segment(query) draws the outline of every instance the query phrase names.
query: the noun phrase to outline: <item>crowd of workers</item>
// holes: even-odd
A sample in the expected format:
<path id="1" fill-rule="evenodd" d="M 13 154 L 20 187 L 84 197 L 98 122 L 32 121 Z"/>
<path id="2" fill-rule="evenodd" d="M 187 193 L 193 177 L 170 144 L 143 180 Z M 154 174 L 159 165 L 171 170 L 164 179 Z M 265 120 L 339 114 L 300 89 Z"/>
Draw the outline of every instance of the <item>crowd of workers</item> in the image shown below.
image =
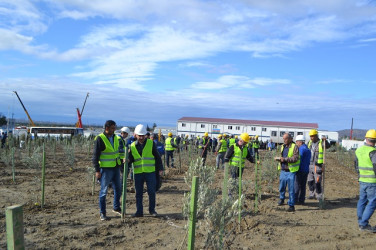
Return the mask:
<path id="1" fill-rule="evenodd" d="M 165 157 L 166 168 L 174 168 L 174 151 L 188 150 L 188 145 L 196 151 L 204 165 L 209 151 L 216 154 L 216 169 L 224 169 L 224 164 L 229 164 L 231 176 L 236 179 L 243 172 L 246 159 L 252 163 L 259 160 L 258 153 L 260 142 L 257 135 L 253 138 L 246 133 L 236 136 L 219 135 L 215 138 L 209 138 L 208 133 L 194 139 L 180 136 L 173 137 L 172 133 L 168 133 L 167 138 L 163 138 L 164 144 L 160 140 L 160 135 L 150 134 L 144 125 L 139 124 L 135 128 L 133 136 L 129 136 L 131 131 L 126 127 L 121 128 L 121 136 L 115 135 L 116 123 L 111 120 L 105 122 L 104 131 L 95 138 L 95 145 L 93 155 L 93 164 L 96 171 L 96 176 L 100 181 L 101 187 L 99 195 L 100 220 L 109 220 L 106 214 L 106 197 L 109 186 L 111 182 L 114 190 L 113 212 L 121 214 L 120 199 L 122 190 L 121 185 L 121 170 L 123 165 L 127 164 L 129 169 L 133 166 L 133 171 L 136 196 L 136 212 L 132 217 L 143 217 L 143 191 L 145 181 L 149 198 L 149 206 L 148 211 L 151 216 L 159 216 L 155 210 L 156 202 L 156 193 L 161 185 L 161 176 L 164 168 L 161 156 Z M 310 141 L 305 145 L 306 139 L 303 135 L 298 135 L 293 143 L 292 135 L 286 132 L 283 136 L 283 144 L 279 147 L 278 157 L 275 157 L 280 171 L 279 184 L 279 197 L 278 206 L 285 205 L 286 189 L 288 189 L 288 212 L 295 212 L 295 204 L 304 205 L 306 197 L 306 187 L 308 183 L 309 192 L 308 199 L 317 199 L 319 203 L 323 201 L 324 188 L 323 181 L 325 150 L 331 146 L 325 137 L 319 138 L 317 130 L 313 129 L 309 132 Z M 376 233 L 376 227 L 369 226 L 369 220 L 376 208 L 376 131 L 372 129 L 367 132 L 364 146 L 359 147 L 356 151 L 355 168 L 359 175 L 360 193 L 357 210 L 359 230 Z M 129 153 L 128 162 L 125 162 L 125 152 L 127 148 Z M 268 146 L 267 150 L 273 150 L 275 146 Z M 271 145 L 270 141 L 265 145 Z"/>

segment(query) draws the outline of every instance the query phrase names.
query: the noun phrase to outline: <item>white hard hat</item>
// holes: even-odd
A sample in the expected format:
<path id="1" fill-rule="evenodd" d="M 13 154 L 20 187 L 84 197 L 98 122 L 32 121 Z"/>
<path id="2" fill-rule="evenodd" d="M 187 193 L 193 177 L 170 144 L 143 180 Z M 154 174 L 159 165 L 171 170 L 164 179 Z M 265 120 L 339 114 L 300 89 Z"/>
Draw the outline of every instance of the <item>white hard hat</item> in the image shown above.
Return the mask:
<path id="1" fill-rule="evenodd" d="M 130 134 L 130 129 L 127 127 L 122 127 L 121 130 L 121 132 L 124 132 Z"/>
<path id="2" fill-rule="evenodd" d="M 304 135 L 297 135 L 296 140 L 297 141 L 305 141 L 305 139 Z"/>
<path id="3" fill-rule="evenodd" d="M 146 127 L 144 125 L 140 124 L 139 124 L 135 127 L 134 134 L 141 135 L 146 135 L 147 131 L 146 132 Z"/>

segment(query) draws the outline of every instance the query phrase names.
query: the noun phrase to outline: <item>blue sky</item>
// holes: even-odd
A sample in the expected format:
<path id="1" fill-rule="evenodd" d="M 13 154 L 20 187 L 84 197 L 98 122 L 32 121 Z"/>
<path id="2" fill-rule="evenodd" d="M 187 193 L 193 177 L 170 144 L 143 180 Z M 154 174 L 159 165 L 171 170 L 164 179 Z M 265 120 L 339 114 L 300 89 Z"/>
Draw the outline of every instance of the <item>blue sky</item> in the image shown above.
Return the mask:
<path id="1" fill-rule="evenodd" d="M 113 119 L 120 125 L 153 124 L 174 126 L 179 118 L 187 116 L 318 123 L 320 129 L 337 130 L 349 128 L 354 117 L 354 127 L 364 129 L 375 128 L 376 74 L 375 66 L 376 46 L 376 1 L 367 0 L 352 1 L 348 0 L 262 1 L 255 0 L 209 1 L 185 1 L 149 0 L 143 1 L 109 0 L 105 1 L 61 0 L 30 1 L 18 0 L 0 1 L 0 112 L 7 116 L 13 113 L 15 118 L 28 118 L 12 91 L 18 92 L 33 120 L 43 120 L 76 123 L 76 107 L 81 108 L 87 92 L 91 93 L 83 115 L 83 124 L 103 124 L 106 119 Z"/>

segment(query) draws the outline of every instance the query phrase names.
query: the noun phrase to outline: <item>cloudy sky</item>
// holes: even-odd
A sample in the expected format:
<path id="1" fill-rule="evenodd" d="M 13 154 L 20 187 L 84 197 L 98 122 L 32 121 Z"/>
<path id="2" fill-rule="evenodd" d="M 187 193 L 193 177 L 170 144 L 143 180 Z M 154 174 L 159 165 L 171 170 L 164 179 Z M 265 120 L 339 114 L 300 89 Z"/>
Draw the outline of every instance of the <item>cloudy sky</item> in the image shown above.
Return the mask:
<path id="1" fill-rule="evenodd" d="M 76 107 L 82 108 L 86 93 L 90 93 L 83 116 L 83 124 L 103 124 L 106 119 L 113 119 L 120 125 L 153 124 L 174 126 L 179 118 L 187 116 L 318 123 L 320 129 L 337 130 L 349 128 L 354 117 L 354 128 L 376 128 L 376 69 L 376 0 L 293 0 L 287 1 L 255 0 L 207 1 L 189 0 L 146 0 L 142 1 L 126 0 L 32 0 L 0 0 L 0 113 L 22 119 L 28 119 L 12 90 L 17 91 L 29 112 L 33 120 L 76 123 Z"/>

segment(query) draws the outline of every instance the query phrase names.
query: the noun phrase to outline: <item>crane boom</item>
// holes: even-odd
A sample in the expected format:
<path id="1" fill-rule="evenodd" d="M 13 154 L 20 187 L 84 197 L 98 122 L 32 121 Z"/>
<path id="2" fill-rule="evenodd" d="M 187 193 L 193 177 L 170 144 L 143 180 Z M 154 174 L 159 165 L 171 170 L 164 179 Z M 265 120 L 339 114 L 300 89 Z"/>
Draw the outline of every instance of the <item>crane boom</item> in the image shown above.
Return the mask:
<path id="1" fill-rule="evenodd" d="M 87 99 L 89 96 L 89 92 L 88 92 L 86 97 L 82 108 L 81 111 L 80 115 L 82 116 L 86 103 Z"/>
<path id="2" fill-rule="evenodd" d="M 87 99 L 89 95 L 89 92 L 88 92 L 85 99 L 81 112 L 80 112 L 78 107 L 77 109 L 78 121 L 76 123 L 76 127 L 79 128 L 83 128 L 82 124 L 82 120 L 81 119 L 85 106 Z"/>
<path id="3" fill-rule="evenodd" d="M 28 117 L 29 121 L 31 125 L 31 126 L 35 126 L 35 125 L 28 112 L 19 96 L 17 92 L 18 91 L 13 91 L 16 95 L 22 106 L 24 110 Z"/>

